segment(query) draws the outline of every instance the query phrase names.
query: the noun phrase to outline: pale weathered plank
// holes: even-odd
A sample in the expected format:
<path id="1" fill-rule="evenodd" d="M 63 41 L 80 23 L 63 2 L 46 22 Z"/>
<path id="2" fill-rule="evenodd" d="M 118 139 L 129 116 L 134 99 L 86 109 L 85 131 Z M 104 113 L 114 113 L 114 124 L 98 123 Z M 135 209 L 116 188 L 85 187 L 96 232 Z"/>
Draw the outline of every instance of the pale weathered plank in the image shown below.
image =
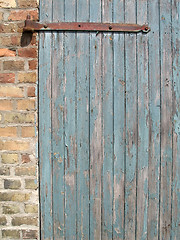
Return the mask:
<path id="1" fill-rule="evenodd" d="M 149 37 L 149 159 L 148 182 L 148 192 L 149 190 L 148 197 L 148 218 L 147 235 L 148 239 L 156 240 L 158 239 L 159 225 L 159 190 L 160 168 L 160 65 L 159 32 L 159 0 L 150 1 L 148 5 L 148 22 L 151 28 L 151 32 L 148 33 Z"/>
<path id="2" fill-rule="evenodd" d="M 149 85 L 148 78 L 148 34 L 137 34 L 137 66 L 138 88 L 138 150 L 137 154 L 138 154 L 137 170 L 136 175 L 137 173 L 137 214 L 136 219 L 137 219 L 136 239 L 140 239 L 143 240 L 147 239 L 147 222 L 148 200 L 148 167 L 149 133 L 149 100 L 148 83 Z M 142 25 L 147 22 L 147 0 L 137 0 L 137 23 Z"/>
<path id="3" fill-rule="evenodd" d="M 89 33 L 77 33 L 77 211 L 77 239 L 89 239 L 89 82 L 90 78 L 89 73 Z M 77 21 L 81 22 L 87 22 L 89 19 L 89 0 L 77 0 Z"/>
<path id="4" fill-rule="evenodd" d="M 178 240 L 180 235 L 180 193 L 179 195 L 180 187 L 180 175 L 179 177 L 180 171 L 180 74 L 179 76 L 180 70 L 180 56 L 179 52 L 180 42 L 180 1 L 178 0 L 173 0 L 172 3 L 172 55 L 173 63 L 172 61 L 173 81 L 173 165 L 172 172 L 173 176 L 172 181 L 172 221 L 171 234 L 172 240 Z"/>
<path id="5" fill-rule="evenodd" d="M 136 226 L 135 222 L 136 218 L 136 171 L 137 149 L 137 90 L 137 74 L 136 76 L 137 71 L 136 66 L 137 68 L 136 49 L 136 34 L 125 34 L 125 56 L 126 60 L 125 64 L 126 74 L 126 167 L 125 198 L 125 239 L 129 240 L 130 238 L 131 240 L 135 239 L 135 230 Z M 125 23 L 132 23 L 136 22 L 136 7 L 135 0 L 126 0 L 125 3 Z"/>
<path id="6" fill-rule="evenodd" d="M 65 109 L 65 154 L 65 211 L 65 239 L 76 239 L 76 183 L 76 175 L 77 153 L 77 149 L 76 126 L 77 128 L 76 121 L 77 121 L 76 116 L 76 102 L 77 104 L 76 93 L 77 76 L 76 69 L 76 60 L 77 48 L 76 33 L 65 32 L 65 64 L 64 68 L 65 74 L 65 101 L 64 105 Z M 65 21 L 70 22 L 76 20 L 76 0 L 71 1 L 65 0 Z"/>
<path id="7" fill-rule="evenodd" d="M 63 52 L 64 38 L 63 33 L 59 32 L 53 32 L 53 37 L 52 56 L 53 54 L 52 63 L 52 130 L 51 128 L 52 134 L 52 143 L 53 165 L 53 215 L 54 237 L 56 239 L 64 239 L 64 163 L 65 157 L 64 134 L 64 74 L 64 50 Z M 53 1 L 53 21 L 63 21 L 64 17 L 64 2 L 65 1 L 61 0 L 61 2 Z"/>
<path id="8" fill-rule="evenodd" d="M 160 183 L 161 187 L 160 198 L 160 232 L 159 239 L 170 239 L 171 227 L 171 195 L 172 173 L 172 63 L 171 40 L 171 1 L 169 0 L 164 1 L 160 0 L 160 30 L 161 52 L 161 176 Z"/>
<path id="9" fill-rule="evenodd" d="M 90 217 L 90 235 L 89 239 L 101 239 L 101 206 L 102 184 L 101 178 L 102 172 L 102 88 L 101 84 L 102 62 L 102 50 L 101 46 L 102 38 L 102 34 L 91 33 L 90 36 L 90 104 L 89 108 L 90 116 Z M 101 22 L 101 0 L 96 1 L 92 0 L 90 2 L 90 22 Z"/>
<path id="10" fill-rule="evenodd" d="M 39 42 L 40 46 L 39 56 L 39 79 L 40 77 L 39 86 L 39 127 L 41 130 L 39 134 L 39 144 L 40 150 L 39 154 L 40 158 L 40 185 L 41 193 L 40 197 L 41 209 L 41 239 L 49 239 L 53 236 L 52 211 L 52 165 L 51 142 L 51 49 L 50 47 L 52 42 L 51 38 L 52 34 L 50 33 L 41 33 Z M 44 10 L 40 12 L 40 21 L 52 20 L 52 1 L 42 0 L 39 7 Z"/>
<path id="11" fill-rule="evenodd" d="M 125 46 L 124 38 L 124 34 L 114 33 L 114 40 L 113 38 L 114 44 L 114 191 L 113 202 L 114 200 L 113 207 L 113 239 L 124 239 L 124 182 L 125 176 L 124 171 L 125 164 L 124 166 L 125 157 L 124 152 L 125 154 L 125 115 L 125 86 L 124 56 L 124 44 Z M 124 22 L 124 0 L 114 0 L 114 11 L 113 21 L 116 23 L 120 22 Z"/>
<path id="12" fill-rule="evenodd" d="M 114 114 L 114 103 L 113 99 L 114 95 L 113 91 L 114 91 L 114 76 L 113 66 L 114 62 L 113 45 L 113 34 L 109 33 L 103 33 L 102 44 L 102 67 L 103 65 L 102 74 L 103 96 L 103 115 L 102 119 L 103 125 L 103 184 L 102 207 L 102 239 L 107 240 L 105 239 L 110 239 L 113 237 L 112 232 L 113 228 L 112 223 L 113 225 L 113 216 L 112 212 L 113 206 L 113 200 L 114 184 L 113 180 L 114 166 L 114 141 L 113 137 L 114 131 L 114 124 L 113 120 Z M 113 22 L 113 1 L 102 0 L 102 22 Z"/>

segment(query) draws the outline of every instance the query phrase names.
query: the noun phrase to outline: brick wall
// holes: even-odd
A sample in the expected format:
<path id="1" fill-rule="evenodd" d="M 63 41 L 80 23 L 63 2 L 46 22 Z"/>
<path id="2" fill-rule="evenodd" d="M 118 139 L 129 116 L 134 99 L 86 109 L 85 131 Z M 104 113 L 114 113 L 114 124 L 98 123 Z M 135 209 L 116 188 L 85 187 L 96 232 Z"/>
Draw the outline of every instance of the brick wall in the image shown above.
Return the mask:
<path id="1" fill-rule="evenodd" d="M 33 19 L 37 20 L 38 16 L 38 4 L 37 0 L 0 0 L 0 92 L 0 239 L 38 239 L 38 192 L 37 187 L 38 183 L 37 154 L 37 102 L 36 93 L 37 71 L 37 58 L 38 51 L 37 47 L 38 43 L 36 34 L 23 34 L 22 29 L 27 15 L 30 14 Z"/>

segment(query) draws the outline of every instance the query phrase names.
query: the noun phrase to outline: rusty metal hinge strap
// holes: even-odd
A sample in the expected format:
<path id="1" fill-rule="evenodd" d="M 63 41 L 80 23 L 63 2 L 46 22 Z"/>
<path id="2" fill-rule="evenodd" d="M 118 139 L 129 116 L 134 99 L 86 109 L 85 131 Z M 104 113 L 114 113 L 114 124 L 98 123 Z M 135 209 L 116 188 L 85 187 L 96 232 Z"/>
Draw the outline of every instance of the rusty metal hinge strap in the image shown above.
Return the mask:
<path id="1" fill-rule="evenodd" d="M 41 23 L 31 20 L 27 19 L 25 22 L 25 26 L 23 30 L 26 31 L 76 31 L 86 31 L 91 32 L 89 31 L 100 32 L 132 32 L 136 33 L 141 32 L 147 33 L 150 31 L 150 27 L 147 25 L 130 24 L 120 23 L 104 23 L 84 22 L 67 22 L 47 23 L 45 24 Z"/>

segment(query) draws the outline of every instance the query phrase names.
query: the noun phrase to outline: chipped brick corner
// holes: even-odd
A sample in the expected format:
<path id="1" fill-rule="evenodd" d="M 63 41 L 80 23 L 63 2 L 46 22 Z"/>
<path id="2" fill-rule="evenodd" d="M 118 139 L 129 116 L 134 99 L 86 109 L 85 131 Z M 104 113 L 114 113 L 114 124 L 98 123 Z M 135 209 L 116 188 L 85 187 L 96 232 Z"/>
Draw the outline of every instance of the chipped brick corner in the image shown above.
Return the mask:
<path id="1" fill-rule="evenodd" d="M 38 212 L 39 206 L 38 187 L 38 183 L 37 134 L 37 98 L 36 94 L 37 90 L 38 62 L 38 38 L 37 34 L 23 34 L 22 29 L 27 15 L 30 14 L 32 19 L 38 20 L 38 0 L 33 0 L 29 1 L 23 0 L 0 0 L 0 30 L 1 34 L 0 39 L 0 179 L 0 239 L 39 239 L 39 223 Z"/>

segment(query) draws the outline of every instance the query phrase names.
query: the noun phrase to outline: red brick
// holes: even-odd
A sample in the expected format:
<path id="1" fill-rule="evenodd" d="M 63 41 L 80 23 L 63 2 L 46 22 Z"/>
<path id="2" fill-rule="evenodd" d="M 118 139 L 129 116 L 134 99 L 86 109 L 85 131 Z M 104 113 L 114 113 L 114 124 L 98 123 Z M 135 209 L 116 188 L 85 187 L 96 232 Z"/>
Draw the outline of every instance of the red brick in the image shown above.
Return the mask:
<path id="1" fill-rule="evenodd" d="M 16 35 L 13 34 L 12 36 L 12 34 L 8 36 L 3 36 L 5 35 L 1 34 L 0 39 L 0 45 L 8 47 L 16 46 L 20 46 L 21 44 L 21 36 L 22 34 L 20 33 Z"/>
<path id="2" fill-rule="evenodd" d="M 15 74 L 13 73 L 0 73 L 0 83 L 14 83 L 15 81 Z"/>
<path id="3" fill-rule="evenodd" d="M 31 16 L 31 20 L 38 20 L 38 10 L 12 10 L 8 18 L 8 20 L 18 21 L 21 20 L 25 20 L 28 14 Z"/>
<path id="4" fill-rule="evenodd" d="M 18 0 L 16 1 L 19 8 L 26 8 L 30 7 L 34 8 L 38 7 L 38 1 L 36 0 L 26 1 L 28 0 Z"/>
<path id="5" fill-rule="evenodd" d="M 3 46 L 12 46 L 12 45 L 11 41 L 10 36 L 3 36 L 3 34 L 1 34 L 0 37 L 0 45 Z"/>
<path id="6" fill-rule="evenodd" d="M 13 61 L 4 61 L 3 64 L 3 69 L 6 70 L 15 71 L 19 71 L 24 70 L 24 61 L 15 61 L 11 60 Z"/>
<path id="7" fill-rule="evenodd" d="M 11 36 L 11 43 L 14 47 L 16 45 L 17 46 L 21 46 L 21 34 L 16 36 Z"/>
<path id="8" fill-rule="evenodd" d="M 27 92 L 28 97 L 35 97 L 35 87 L 28 87 Z"/>
<path id="9" fill-rule="evenodd" d="M 33 33 L 33 34 L 30 45 L 33 46 L 38 46 L 37 35 L 37 33 Z"/>
<path id="10" fill-rule="evenodd" d="M 6 48 L 2 48 L 4 49 L 0 49 L 0 57 L 11 57 L 16 55 L 15 51 L 12 51 Z"/>
<path id="11" fill-rule="evenodd" d="M 33 48 L 22 48 L 18 50 L 18 54 L 20 57 L 33 58 L 37 58 L 37 49 Z"/>
<path id="12" fill-rule="evenodd" d="M 24 154 L 23 156 L 22 154 L 22 163 L 29 163 L 31 161 L 29 155 L 28 154 Z"/>
<path id="13" fill-rule="evenodd" d="M 30 70 L 34 70 L 37 69 L 37 60 L 30 60 L 29 63 L 29 68 Z"/>
<path id="14" fill-rule="evenodd" d="M 22 33 L 24 24 L 24 22 L 13 23 L 11 22 L 9 23 L 7 23 L 3 24 L 5 23 L 0 24 L 0 32 L 3 33 L 13 33 L 18 32 Z"/>

